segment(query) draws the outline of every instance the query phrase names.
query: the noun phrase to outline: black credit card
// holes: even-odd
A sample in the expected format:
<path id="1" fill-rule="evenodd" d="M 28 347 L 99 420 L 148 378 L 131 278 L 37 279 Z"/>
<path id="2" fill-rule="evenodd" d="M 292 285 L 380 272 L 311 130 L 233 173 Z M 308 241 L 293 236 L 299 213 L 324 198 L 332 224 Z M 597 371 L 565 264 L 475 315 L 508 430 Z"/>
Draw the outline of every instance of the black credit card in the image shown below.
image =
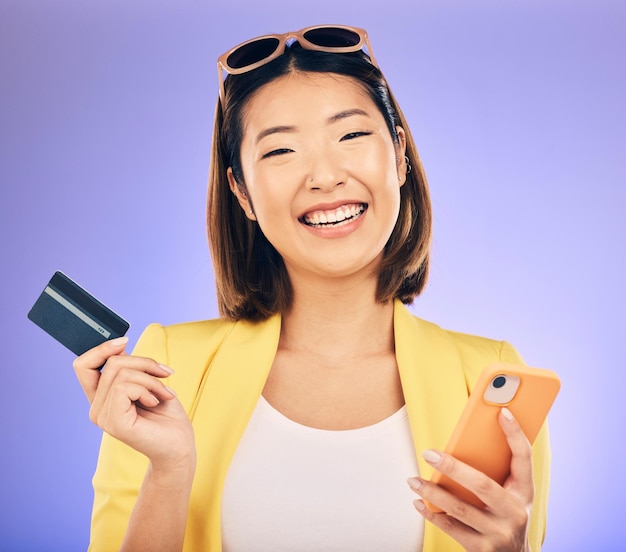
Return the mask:
<path id="1" fill-rule="evenodd" d="M 28 314 L 28 318 L 77 355 L 81 355 L 88 350 L 108 340 L 123 336 L 129 328 L 130 324 L 123 319 L 64 274 L 56 271 Z"/>

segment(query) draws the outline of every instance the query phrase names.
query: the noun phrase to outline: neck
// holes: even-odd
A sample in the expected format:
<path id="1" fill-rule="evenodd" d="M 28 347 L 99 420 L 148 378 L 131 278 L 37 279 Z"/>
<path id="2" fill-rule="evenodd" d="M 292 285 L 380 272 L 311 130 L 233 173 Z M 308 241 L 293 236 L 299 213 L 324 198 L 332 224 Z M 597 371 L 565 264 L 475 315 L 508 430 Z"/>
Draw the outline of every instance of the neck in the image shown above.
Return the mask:
<path id="1" fill-rule="evenodd" d="M 342 363 L 347 357 L 351 359 L 394 351 L 393 318 L 393 300 L 381 305 L 375 299 L 375 283 L 365 281 L 360 284 L 353 281 L 342 283 L 336 281 L 315 286 L 311 284 L 294 286 L 294 299 L 291 310 L 283 316 L 280 347 L 294 351 L 312 352 L 324 358 L 325 362 Z"/>

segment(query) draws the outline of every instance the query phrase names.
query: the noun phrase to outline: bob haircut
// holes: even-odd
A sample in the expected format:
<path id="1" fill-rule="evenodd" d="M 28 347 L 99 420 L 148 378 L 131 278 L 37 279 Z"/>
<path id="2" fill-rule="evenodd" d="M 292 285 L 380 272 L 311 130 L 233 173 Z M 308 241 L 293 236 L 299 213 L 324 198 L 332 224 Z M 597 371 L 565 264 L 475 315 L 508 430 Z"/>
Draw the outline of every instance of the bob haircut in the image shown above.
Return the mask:
<path id="1" fill-rule="evenodd" d="M 248 219 L 229 187 L 226 170 L 231 167 L 239 189 L 246 190 L 241 165 L 240 152 L 243 135 L 243 114 L 246 105 L 254 93 L 264 85 L 282 76 L 295 72 L 333 73 L 350 77 L 362 86 L 382 114 L 395 144 L 399 143 L 396 126 L 403 127 L 406 137 L 406 154 L 412 167 L 400 192 L 400 207 L 397 221 L 384 250 L 378 276 L 376 300 L 383 303 L 396 298 L 409 305 L 425 286 L 429 270 L 429 255 L 432 232 L 432 209 L 426 177 L 414 142 L 405 119 L 381 72 L 369 61 L 369 57 L 362 51 L 350 53 L 329 53 L 304 49 L 295 41 L 281 56 L 250 72 L 225 77 L 223 105 L 218 99 L 214 125 L 207 212 L 207 229 L 214 266 L 220 315 L 229 320 L 263 320 L 275 314 L 287 312 L 291 306 L 293 294 L 291 283 L 281 256 L 263 234 L 257 222 Z"/>

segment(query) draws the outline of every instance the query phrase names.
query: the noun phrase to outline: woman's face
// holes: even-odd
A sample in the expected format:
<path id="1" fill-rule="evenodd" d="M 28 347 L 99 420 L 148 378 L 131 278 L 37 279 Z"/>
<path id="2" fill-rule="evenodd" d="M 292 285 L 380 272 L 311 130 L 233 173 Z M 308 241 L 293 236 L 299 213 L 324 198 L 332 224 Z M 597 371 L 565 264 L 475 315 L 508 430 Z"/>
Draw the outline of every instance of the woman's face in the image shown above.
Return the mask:
<path id="1" fill-rule="evenodd" d="M 402 128 L 398 128 L 399 144 L 394 144 L 382 114 L 357 81 L 341 75 L 321 73 L 293 73 L 271 82 L 261 88 L 251 97 L 244 110 L 241 161 L 247 195 L 242 194 L 229 170 L 229 181 L 248 217 L 257 220 L 264 234 L 282 256 L 292 281 L 300 276 L 345 277 L 358 273 L 376 277 L 379 258 L 397 220 L 400 203 L 400 188 L 407 176 L 404 158 L 405 138 Z"/>

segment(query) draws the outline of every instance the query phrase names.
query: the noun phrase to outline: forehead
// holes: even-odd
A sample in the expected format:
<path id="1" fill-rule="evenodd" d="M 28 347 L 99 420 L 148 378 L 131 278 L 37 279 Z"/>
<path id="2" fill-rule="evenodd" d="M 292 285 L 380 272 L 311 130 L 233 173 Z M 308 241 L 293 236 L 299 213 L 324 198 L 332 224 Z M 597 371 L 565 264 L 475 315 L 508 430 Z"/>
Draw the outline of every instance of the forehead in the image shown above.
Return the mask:
<path id="1" fill-rule="evenodd" d="M 244 130 L 250 126 L 284 124 L 295 124 L 287 119 L 314 119 L 320 121 L 340 111 L 357 107 L 364 110 L 373 117 L 382 115 L 370 97 L 364 85 L 358 80 L 348 76 L 331 73 L 293 72 L 265 84 L 252 95 L 246 104 L 243 113 Z"/>

